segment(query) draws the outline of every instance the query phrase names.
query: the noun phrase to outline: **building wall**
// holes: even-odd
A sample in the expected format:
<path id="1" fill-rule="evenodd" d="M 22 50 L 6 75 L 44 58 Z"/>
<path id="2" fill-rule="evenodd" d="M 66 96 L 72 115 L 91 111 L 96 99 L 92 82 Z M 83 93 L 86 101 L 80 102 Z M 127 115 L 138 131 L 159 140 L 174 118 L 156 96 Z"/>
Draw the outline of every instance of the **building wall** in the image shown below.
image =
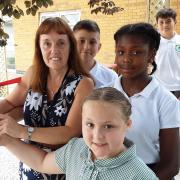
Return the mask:
<path id="1" fill-rule="evenodd" d="M 177 18 L 176 31 L 179 35 L 180 33 L 180 0 L 170 0 L 170 7 L 176 10 L 177 14 Z"/>
<path id="2" fill-rule="evenodd" d="M 89 1 L 81 0 L 72 1 L 62 0 L 54 0 L 54 5 L 50 7 L 46 8 L 42 8 L 39 12 L 61 11 L 70 10 L 81 10 L 81 19 L 89 19 L 96 20 L 100 27 L 101 31 L 101 39 L 102 47 L 96 58 L 102 63 L 114 63 L 114 44 L 113 35 L 116 30 L 123 25 L 129 23 L 146 21 L 147 23 L 148 16 L 147 12 L 148 8 L 147 0 L 113 0 L 116 4 L 125 10 L 113 15 L 105 15 L 99 14 L 95 15 L 90 13 L 90 9 L 87 3 Z M 39 20 L 39 13 L 35 16 L 25 16 L 18 20 L 14 20 L 13 22 L 15 34 L 15 55 L 16 65 L 17 71 L 25 71 L 32 63 L 34 48 L 34 42 L 35 32 L 38 26 Z M 23 0 L 18 0 L 20 7 L 23 7 Z M 180 33 L 180 22 L 177 26 L 177 29 Z M 172 2 L 172 6 L 175 6 L 177 4 Z M 179 5 L 178 7 L 180 12 Z"/>

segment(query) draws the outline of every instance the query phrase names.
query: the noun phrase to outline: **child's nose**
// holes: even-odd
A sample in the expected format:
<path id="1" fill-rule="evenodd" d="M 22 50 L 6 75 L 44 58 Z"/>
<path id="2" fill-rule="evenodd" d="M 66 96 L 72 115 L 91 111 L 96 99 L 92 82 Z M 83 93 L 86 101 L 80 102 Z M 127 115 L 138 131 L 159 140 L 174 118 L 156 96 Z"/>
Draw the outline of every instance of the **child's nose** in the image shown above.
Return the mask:
<path id="1" fill-rule="evenodd" d="M 84 45 L 84 49 L 89 49 L 90 48 L 89 43 L 87 40 Z"/>
<path id="2" fill-rule="evenodd" d="M 93 136 L 95 141 L 100 143 L 104 136 L 102 130 L 101 130 L 97 128 L 95 130 L 94 128 Z"/>
<path id="3" fill-rule="evenodd" d="M 124 53 L 123 60 L 125 62 L 130 62 L 131 61 L 131 57 L 130 53 Z"/>

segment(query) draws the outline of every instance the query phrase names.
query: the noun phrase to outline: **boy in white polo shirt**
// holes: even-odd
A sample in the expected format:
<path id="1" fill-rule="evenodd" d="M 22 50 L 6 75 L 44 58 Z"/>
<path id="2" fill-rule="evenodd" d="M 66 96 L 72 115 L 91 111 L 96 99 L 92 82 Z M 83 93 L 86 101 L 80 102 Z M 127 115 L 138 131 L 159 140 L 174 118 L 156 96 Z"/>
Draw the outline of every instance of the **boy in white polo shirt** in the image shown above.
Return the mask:
<path id="1" fill-rule="evenodd" d="M 99 51 L 101 47 L 100 38 L 100 30 L 96 22 L 91 20 L 80 20 L 73 28 L 74 34 L 77 41 L 77 45 L 80 56 L 82 60 L 82 63 L 85 69 L 91 74 L 94 79 L 96 84 L 95 86 L 96 88 L 113 86 L 114 82 L 114 80 L 118 77 L 116 73 L 112 70 L 101 64 L 96 61 L 95 58 L 96 55 Z"/>
<path id="2" fill-rule="evenodd" d="M 155 60 L 156 60 L 157 68 L 156 73 L 155 71 L 154 75 L 158 81 L 162 84 L 178 98 L 180 98 L 180 35 L 176 34 L 175 30 L 176 18 L 176 12 L 172 9 L 168 8 L 164 8 L 159 11 L 156 16 L 156 20 L 158 28 L 159 31 L 161 35 L 161 39 L 159 49 L 157 52 Z"/>

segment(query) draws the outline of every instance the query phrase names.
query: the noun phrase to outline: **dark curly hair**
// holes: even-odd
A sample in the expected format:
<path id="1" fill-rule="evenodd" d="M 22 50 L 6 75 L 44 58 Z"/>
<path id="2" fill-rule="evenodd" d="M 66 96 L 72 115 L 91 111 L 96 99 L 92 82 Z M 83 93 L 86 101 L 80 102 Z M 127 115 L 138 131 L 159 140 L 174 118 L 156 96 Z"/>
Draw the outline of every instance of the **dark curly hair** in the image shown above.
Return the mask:
<path id="1" fill-rule="evenodd" d="M 136 36 L 140 38 L 145 42 L 143 43 L 149 44 L 150 49 L 154 50 L 155 52 L 156 53 L 159 48 L 160 42 L 160 35 L 157 31 L 151 24 L 147 23 L 135 23 L 133 24 L 128 24 L 123 26 L 115 32 L 114 37 L 115 43 L 117 44 L 119 39 L 124 35 L 131 35 Z M 157 67 L 157 66 L 154 60 L 152 63 L 153 67 L 151 74 L 154 73 Z"/>

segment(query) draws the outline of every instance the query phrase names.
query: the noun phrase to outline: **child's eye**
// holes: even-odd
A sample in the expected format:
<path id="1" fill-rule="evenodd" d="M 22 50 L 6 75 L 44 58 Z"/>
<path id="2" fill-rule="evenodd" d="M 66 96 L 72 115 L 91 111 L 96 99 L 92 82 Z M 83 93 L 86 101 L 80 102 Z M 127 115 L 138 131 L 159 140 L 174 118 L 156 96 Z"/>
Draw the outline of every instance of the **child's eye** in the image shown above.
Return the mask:
<path id="1" fill-rule="evenodd" d="M 135 56 L 142 55 L 143 52 L 139 51 L 134 51 L 130 52 L 131 57 L 132 56 Z"/>
<path id="2" fill-rule="evenodd" d="M 80 42 L 80 44 L 84 44 L 85 42 L 86 41 L 82 39 L 78 42 Z"/>
<path id="3" fill-rule="evenodd" d="M 92 45 L 96 44 L 96 41 L 92 40 L 94 41 L 90 41 L 91 46 Z"/>
<path id="4" fill-rule="evenodd" d="M 121 56 L 122 55 L 125 53 L 122 51 L 118 51 L 117 54 Z"/>
<path id="5" fill-rule="evenodd" d="M 105 129 L 109 129 L 113 128 L 113 126 L 108 124 L 104 126 Z"/>
<path id="6" fill-rule="evenodd" d="M 137 55 L 139 53 L 136 51 L 132 51 L 131 54 L 133 55 Z"/>
<path id="7" fill-rule="evenodd" d="M 93 128 L 94 127 L 93 123 L 88 123 L 86 124 L 89 128 Z"/>

